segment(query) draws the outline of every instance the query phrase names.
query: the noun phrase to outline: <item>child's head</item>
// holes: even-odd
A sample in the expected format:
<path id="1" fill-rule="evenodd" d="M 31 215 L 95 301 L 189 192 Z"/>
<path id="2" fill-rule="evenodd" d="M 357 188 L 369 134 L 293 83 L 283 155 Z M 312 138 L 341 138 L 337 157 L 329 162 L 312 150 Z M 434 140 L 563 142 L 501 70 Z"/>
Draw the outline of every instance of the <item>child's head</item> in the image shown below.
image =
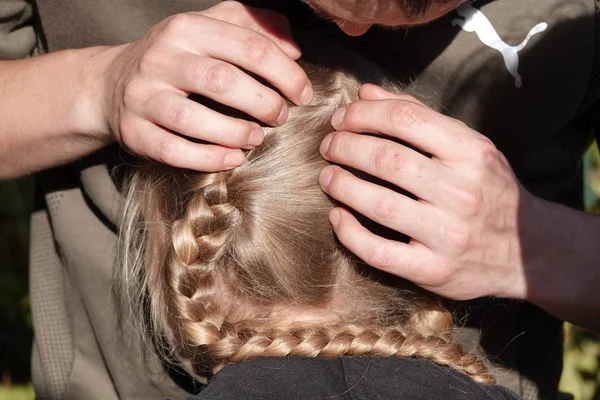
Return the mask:
<path id="1" fill-rule="evenodd" d="M 124 271 L 129 297 L 148 307 L 153 333 L 178 358 L 199 376 L 211 374 L 228 362 L 239 362 L 262 356 L 333 357 L 343 355 L 410 356 L 423 357 L 458 369 L 484 381 L 490 381 L 483 362 L 450 343 L 451 315 L 408 283 L 393 280 L 361 263 L 338 243 L 327 218 L 334 202 L 321 191 L 318 181 L 319 171 L 328 164 L 319 154 L 320 141 L 331 131 L 330 117 L 337 108 L 356 99 L 359 85 L 368 80 L 394 89 L 384 73 L 365 61 L 338 49 L 317 50 L 314 56 L 354 67 L 352 74 L 337 67 L 318 67 L 306 61 L 302 64 L 313 83 L 315 98 L 310 106 L 290 107 L 289 121 L 281 127 L 266 129 L 264 144 L 248 152 L 246 162 L 230 172 L 202 173 L 152 165 L 136 169 L 129 185 L 127 209 L 122 230 L 126 252 Z"/>

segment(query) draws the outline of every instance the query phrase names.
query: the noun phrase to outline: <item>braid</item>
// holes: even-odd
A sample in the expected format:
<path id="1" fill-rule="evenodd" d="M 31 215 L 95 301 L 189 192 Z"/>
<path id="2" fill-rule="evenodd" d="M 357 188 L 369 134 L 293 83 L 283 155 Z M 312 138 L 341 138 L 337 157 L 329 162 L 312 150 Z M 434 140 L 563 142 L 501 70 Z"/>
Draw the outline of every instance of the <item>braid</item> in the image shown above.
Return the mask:
<path id="1" fill-rule="evenodd" d="M 318 329 L 305 328 L 288 331 L 260 331 L 249 329 L 237 329 L 225 321 L 226 317 L 219 295 L 217 267 L 228 251 L 234 229 L 241 219 L 240 211 L 229 202 L 226 180 L 228 173 L 205 174 L 191 183 L 189 192 L 193 194 L 188 200 L 182 217 L 174 221 L 172 229 L 172 248 L 168 257 L 168 268 L 164 271 L 168 276 L 167 321 L 176 351 L 184 358 L 191 361 L 191 366 L 198 375 L 203 376 L 215 374 L 226 364 L 248 361 L 260 357 L 277 357 L 286 356 L 331 358 L 341 356 L 416 357 L 426 359 L 466 374 L 479 382 L 493 384 L 494 380 L 482 359 L 452 342 L 447 330 L 434 330 L 427 336 L 418 333 L 413 329 L 423 323 L 410 323 L 408 328 L 394 327 L 366 328 L 356 324 L 334 325 Z M 421 304 L 421 310 L 427 309 Z"/>
<path id="2" fill-rule="evenodd" d="M 215 363 L 213 368 L 215 373 L 226 364 L 248 361 L 260 357 L 283 357 L 287 356 L 331 358 L 341 356 L 416 357 L 430 360 L 439 365 L 445 366 L 468 375 L 478 382 L 489 384 L 496 382 L 483 361 L 475 355 L 464 351 L 461 346 L 439 336 L 424 336 L 398 328 L 363 328 L 354 324 L 317 329 L 300 329 L 287 332 L 275 331 L 263 333 L 243 331 L 225 336 L 219 341 L 210 346 L 210 354 Z"/>
<path id="3" fill-rule="evenodd" d="M 126 284 L 135 290 L 139 306 L 146 306 L 144 295 L 149 297 L 150 334 L 169 352 L 199 377 L 211 376 L 228 363 L 243 362 L 259 357 L 291 356 L 310 357 L 365 356 L 423 358 L 469 375 L 479 382 L 494 382 L 482 359 L 464 350 L 451 339 L 452 318 L 447 309 L 409 283 L 372 269 L 353 256 L 338 241 L 326 217 L 334 203 L 321 189 L 318 183 L 319 171 L 328 164 L 319 153 L 319 144 L 331 130 L 330 121 L 333 110 L 354 100 L 361 82 L 379 82 L 391 90 L 395 79 L 366 61 L 326 45 L 314 55 L 323 66 L 304 64 L 316 94 L 311 106 L 290 108 L 290 118 L 284 126 L 265 129 L 263 145 L 247 152 L 245 164 L 229 172 L 203 173 L 153 166 L 138 170 L 128 193 L 129 205 L 123 239 L 132 261 L 123 268 Z M 375 232 L 391 240 L 401 239 L 382 227 L 375 226 Z M 329 61 L 340 62 L 343 67 L 330 65 Z"/>
<path id="4" fill-rule="evenodd" d="M 215 267 L 227 251 L 232 231 L 240 218 L 240 212 L 229 203 L 226 182 L 226 172 L 201 175 L 198 180 L 192 183 L 190 192 L 194 194 L 188 203 L 183 217 L 175 221 L 172 229 L 172 240 L 173 246 L 165 273 L 169 274 L 168 287 L 172 293 L 167 298 L 171 327 L 179 327 L 171 331 L 185 349 L 193 342 L 193 346 L 208 345 L 222 338 L 220 331 L 224 321 L 224 315 L 219 306 L 217 285 L 215 281 Z"/>

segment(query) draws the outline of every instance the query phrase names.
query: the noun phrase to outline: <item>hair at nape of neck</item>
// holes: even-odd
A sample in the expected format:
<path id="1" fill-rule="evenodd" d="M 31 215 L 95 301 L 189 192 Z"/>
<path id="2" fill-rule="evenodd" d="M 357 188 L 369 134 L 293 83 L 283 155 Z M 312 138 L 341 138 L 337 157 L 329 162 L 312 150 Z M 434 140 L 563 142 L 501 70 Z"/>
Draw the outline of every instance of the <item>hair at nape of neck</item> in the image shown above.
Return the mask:
<path id="1" fill-rule="evenodd" d="M 482 382 L 494 382 L 483 361 L 451 341 L 452 316 L 441 304 L 405 282 L 399 283 L 361 263 L 337 242 L 327 217 L 333 203 L 321 190 L 318 183 L 318 172 L 328 164 L 319 153 L 320 142 L 331 131 L 330 118 L 335 109 L 356 99 L 360 83 L 375 82 L 395 91 L 388 75 L 373 65 L 345 51 L 327 47 L 305 52 L 305 60 L 301 62 L 313 83 L 315 99 L 310 106 L 291 106 L 289 121 L 281 127 L 267 129 L 263 145 L 248 151 L 245 163 L 231 172 L 207 173 L 179 170 L 158 165 L 148 165 L 134 169 L 127 185 L 127 203 L 121 231 L 122 249 L 122 296 L 131 305 L 132 315 L 149 315 L 143 331 L 167 355 L 173 355 L 196 376 L 211 376 L 226 364 L 273 356 L 324 357 L 367 355 L 386 357 L 421 357 L 465 373 Z"/>

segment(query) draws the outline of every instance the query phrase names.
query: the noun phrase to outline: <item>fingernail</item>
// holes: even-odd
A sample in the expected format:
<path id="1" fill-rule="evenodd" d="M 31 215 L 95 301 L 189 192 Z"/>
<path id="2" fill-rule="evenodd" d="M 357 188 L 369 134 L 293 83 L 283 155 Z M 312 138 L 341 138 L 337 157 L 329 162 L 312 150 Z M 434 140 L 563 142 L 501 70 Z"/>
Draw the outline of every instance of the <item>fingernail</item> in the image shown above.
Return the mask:
<path id="1" fill-rule="evenodd" d="M 340 211 L 336 208 L 329 213 L 329 220 L 331 224 L 334 228 L 337 228 L 341 219 L 341 215 Z"/>
<path id="2" fill-rule="evenodd" d="M 300 104 L 303 105 L 308 105 L 312 101 L 313 93 L 313 89 L 311 84 L 310 83 L 305 86 L 305 87 L 300 97 Z"/>
<path id="3" fill-rule="evenodd" d="M 283 106 L 275 122 L 277 124 L 275 125 L 280 125 L 286 122 L 288 115 L 288 113 L 289 111 L 287 106 Z"/>
<path id="4" fill-rule="evenodd" d="M 342 107 L 335 111 L 332 117 L 332 118 L 331 122 L 333 127 L 339 126 L 343 121 L 346 113 L 347 109 L 346 107 Z"/>
<path id="5" fill-rule="evenodd" d="M 248 145 L 256 147 L 263 143 L 264 136 L 263 132 L 261 128 L 253 128 L 250 133 L 248 141 Z"/>
<path id="6" fill-rule="evenodd" d="M 320 153 L 324 156 L 326 156 L 328 153 L 329 149 L 333 136 L 333 134 L 328 134 L 323 140 L 320 147 Z"/>
<path id="7" fill-rule="evenodd" d="M 332 179 L 333 175 L 333 169 L 330 167 L 325 167 L 321 172 L 319 176 L 319 183 L 322 187 L 327 188 L 329 185 Z"/>
<path id="8" fill-rule="evenodd" d="M 245 157 L 243 153 L 239 152 L 235 151 L 237 152 L 232 152 L 226 155 L 224 162 L 226 167 L 236 167 L 240 165 L 244 162 Z"/>

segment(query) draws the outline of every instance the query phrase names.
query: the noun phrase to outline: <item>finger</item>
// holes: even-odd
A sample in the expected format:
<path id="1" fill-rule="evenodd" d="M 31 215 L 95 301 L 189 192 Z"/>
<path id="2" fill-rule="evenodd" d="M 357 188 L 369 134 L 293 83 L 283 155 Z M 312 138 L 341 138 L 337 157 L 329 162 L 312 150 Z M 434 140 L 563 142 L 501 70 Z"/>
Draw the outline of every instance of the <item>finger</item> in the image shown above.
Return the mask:
<path id="1" fill-rule="evenodd" d="M 236 67 L 228 63 L 208 57 L 202 57 L 187 54 L 178 56 L 179 66 L 179 73 L 171 76 L 171 82 L 174 86 L 187 92 L 203 95 L 217 102 L 234 108 L 270 125 L 280 125 L 286 121 L 288 114 L 288 108 L 284 100 L 273 90 L 263 85 Z"/>
<path id="2" fill-rule="evenodd" d="M 258 124 L 240 119 L 229 117 L 208 108 L 176 93 L 168 92 L 160 96 L 154 96 L 149 99 L 145 112 L 148 119 L 157 124 L 186 136 L 234 148 L 252 148 L 261 144 L 264 136 L 262 130 Z"/>
<path id="3" fill-rule="evenodd" d="M 215 145 L 198 144 L 172 134 L 148 121 L 139 119 L 137 123 L 137 131 L 135 135 L 129 135 L 131 139 L 126 143 L 127 147 L 139 156 L 146 157 L 158 162 L 175 167 L 209 172 L 213 172 L 231 169 L 242 164 L 244 160 L 243 151 Z"/>
<path id="4" fill-rule="evenodd" d="M 301 50 L 293 38 L 291 28 L 288 20 L 283 14 L 270 10 L 252 7 L 233 1 L 224 2 L 215 7 L 196 13 L 254 30 L 266 36 L 279 46 L 291 59 L 298 59 L 301 55 Z"/>
<path id="5" fill-rule="evenodd" d="M 287 18 L 281 14 L 270 10 L 254 8 L 254 12 L 249 13 L 254 22 L 249 28 L 261 33 L 269 38 L 279 45 L 286 54 L 292 59 L 296 60 L 300 58 L 302 53 L 300 48 L 293 38 L 291 27 Z"/>
<path id="6" fill-rule="evenodd" d="M 284 96 L 297 104 L 308 104 L 312 98 L 312 86 L 304 70 L 279 47 L 265 35 L 236 25 L 205 18 L 201 21 L 205 25 L 201 30 L 198 26 L 197 38 L 202 41 L 193 43 L 194 53 L 209 56 L 233 64 L 258 75 L 267 81 L 280 91 Z"/>
<path id="7" fill-rule="evenodd" d="M 333 228 L 340 242 L 353 253 L 369 265 L 403 278 L 409 279 L 417 284 L 428 281 L 428 274 L 425 267 L 431 264 L 429 260 L 433 258 L 431 251 L 423 246 L 388 240 L 374 234 L 364 227 L 360 223 L 350 212 L 341 208 L 335 208 L 330 213 L 329 218 Z"/>
<path id="8" fill-rule="evenodd" d="M 440 219 L 435 209 L 426 204 L 418 202 L 391 190 L 358 178 L 349 172 L 337 166 L 329 166 L 322 170 L 319 177 L 319 182 L 323 190 L 332 197 L 372 220 L 391 229 L 414 238 L 428 246 L 432 243 L 436 243 L 438 236 L 437 230 Z"/>
<path id="9" fill-rule="evenodd" d="M 321 144 L 321 153 L 324 158 L 337 164 L 342 164 L 362 171 L 391 183 L 405 190 L 426 201 L 431 202 L 439 196 L 437 187 L 438 177 L 442 171 L 442 166 L 423 155 L 405 146 L 386 139 L 347 132 L 334 132 L 326 137 Z"/>
<path id="10" fill-rule="evenodd" d="M 337 110 L 332 117 L 332 124 L 337 131 L 368 132 L 386 135 L 400 139 L 423 151 L 442 159 L 464 158 L 465 154 L 469 147 L 469 141 L 473 136 L 473 131 L 460 122 L 438 113 L 423 105 L 408 100 L 359 100 L 343 108 Z"/>
<path id="11" fill-rule="evenodd" d="M 377 85 L 371 83 L 363 84 L 359 90 L 359 98 L 365 100 L 377 100 L 394 99 L 411 101 L 418 104 L 422 104 L 419 100 L 407 94 L 403 93 L 396 93 L 388 91 Z"/>

